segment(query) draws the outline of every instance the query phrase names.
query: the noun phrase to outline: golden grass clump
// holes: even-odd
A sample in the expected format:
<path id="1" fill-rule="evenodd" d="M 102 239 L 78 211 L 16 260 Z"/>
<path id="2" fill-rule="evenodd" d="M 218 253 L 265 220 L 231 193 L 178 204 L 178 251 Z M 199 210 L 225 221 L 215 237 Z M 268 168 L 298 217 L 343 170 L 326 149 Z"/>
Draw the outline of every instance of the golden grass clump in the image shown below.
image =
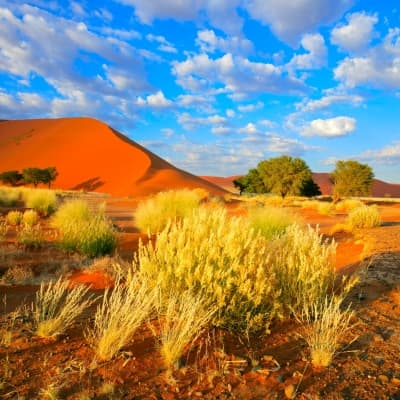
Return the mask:
<path id="1" fill-rule="evenodd" d="M 46 189 L 28 189 L 23 192 L 23 197 L 25 204 L 27 208 L 31 208 L 43 215 L 47 216 L 53 213 L 57 208 L 57 199 L 56 192 L 52 190 Z"/>
<path id="2" fill-rule="evenodd" d="M 213 324 L 226 327 L 231 330 L 245 332 L 265 328 L 277 312 L 278 305 L 275 275 L 270 261 L 268 241 L 259 233 L 255 232 L 244 218 L 228 216 L 223 208 L 209 209 L 199 208 L 177 223 L 170 222 L 157 236 L 155 246 L 151 243 L 146 245 L 140 244 L 134 259 L 134 265 L 146 279 L 155 287 L 159 287 L 161 305 L 165 296 L 172 291 L 178 295 L 192 289 L 194 293 L 208 299 L 209 305 L 218 309 L 212 320 Z"/>
<path id="3" fill-rule="evenodd" d="M 322 238 L 318 231 L 309 226 L 305 227 L 295 224 L 287 227 L 285 234 L 273 240 L 271 246 L 271 250 L 272 258 L 270 262 L 273 267 L 277 282 L 277 286 L 275 290 L 280 294 L 280 303 L 285 307 L 285 311 L 289 313 L 293 311 L 297 313 L 308 307 L 311 304 L 319 304 L 327 294 L 332 292 L 336 277 L 334 262 L 336 251 L 336 244 L 333 242 L 329 243 Z"/>
<path id="4" fill-rule="evenodd" d="M 94 325 L 86 331 L 85 336 L 89 344 L 94 350 L 99 360 L 110 360 L 131 340 L 134 333 L 139 327 L 149 316 L 154 306 L 155 296 L 155 289 L 150 289 L 146 282 L 135 277 L 129 281 L 128 286 L 124 286 L 121 282 L 117 282 L 114 288 L 106 291 L 103 297 L 103 302 L 99 305 L 95 314 Z"/>
<path id="5" fill-rule="evenodd" d="M 156 233 L 162 230 L 170 219 L 177 219 L 182 218 L 190 214 L 194 208 L 198 207 L 202 197 L 202 194 L 195 190 L 182 189 L 180 190 L 161 192 L 150 198 L 139 203 L 135 211 L 134 216 L 136 226 L 143 232 Z"/>
<path id="6" fill-rule="evenodd" d="M 117 244 L 115 230 L 111 222 L 104 216 L 104 212 L 100 209 L 96 211 L 91 211 L 88 204 L 81 200 L 72 200 L 61 205 L 51 220 L 53 225 L 60 230 L 61 235 L 60 246 L 69 251 L 78 251 L 90 257 L 96 257 L 112 253 L 115 249 Z"/>
<path id="7" fill-rule="evenodd" d="M 44 241 L 44 237 L 43 232 L 40 226 L 23 225 L 17 232 L 16 240 L 18 244 L 22 245 L 26 248 L 37 248 L 41 247 Z"/>
<path id="8" fill-rule="evenodd" d="M 91 295 L 85 301 L 84 298 L 88 293 L 89 288 L 82 285 L 71 288 L 68 281 L 63 281 L 61 276 L 57 281 L 51 282 L 47 285 L 43 283 L 41 284 L 33 305 L 33 315 L 36 326 L 36 335 L 40 337 L 53 337 L 63 333 L 72 326 L 76 318 L 88 307 L 93 303 Z"/>
<path id="9" fill-rule="evenodd" d="M 6 221 L 0 221 L 0 241 L 3 241 L 5 238 L 7 234 L 8 230 L 8 225 Z"/>
<path id="10" fill-rule="evenodd" d="M 20 199 L 21 193 L 19 189 L 6 187 L 1 187 L 0 190 L 0 206 L 9 207 L 14 207 Z"/>
<path id="11" fill-rule="evenodd" d="M 361 200 L 355 199 L 346 199 L 339 201 L 335 206 L 335 210 L 338 212 L 342 212 L 347 213 L 356 208 L 364 205 L 364 204 Z"/>
<path id="12" fill-rule="evenodd" d="M 283 234 L 288 226 L 300 221 L 299 217 L 294 214 L 289 210 L 281 207 L 266 206 L 264 207 L 254 207 L 249 209 L 248 214 L 249 223 L 255 230 L 260 232 L 265 238 L 270 239 L 275 236 Z"/>
<path id="13" fill-rule="evenodd" d="M 319 201 L 317 205 L 317 212 L 321 215 L 330 215 L 334 209 L 334 205 L 332 203 L 328 202 Z"/>
<path id="14" fill-rule="evenodd" d="M 9 225 L 12 225 L 17 226 L 21 224 L 23 220 L 23 215 L 21 211 L 14 210 L 7 212 L 6 220 Z"/>
<path id="15" fill-rule="evenodd" d="M 166 298 L 162 308 L 161 315 L 159 315 L 160 329 L 160 352 L 166 366 L 169 371 L 179 368 L 179 362 L 182 356 L 199 337 L 205 328 L 209 323 L 216 309 L 210 308 L 201 296 L 193 294 L 190 290 L 182 293 L 175 293 L 171 292 Z"/>
<path id="16" fill-rule="evenodd" d="M 364 205 L 357 207 L 350 211 L 347 220 L 348 224 L 354 229 L 361 228 L 370 228 L 378 226 L 381 224 L 381 217 L 377 206 L 375 205 L 369 206 Z"/>
<path id="17" fill-rule="evenodd" d="M 39 217 L 37 211 L 33 210 L 26 210 L 23 214 L 23 223 L 25 226 L 29 226 L 32 227 L 38 223 Z"/>
<path id="18" fill-rule="evenodd" d="M 326 297 L 322 303 L 314 303 L 304 308 L 299 318 L 304 325 L 304 333 L 301 335 L 307 343 L 310 350 L 311 362 L 314 367 L 326 367 L 330 365 L 332 361 L 347 333 L 351 329 L 352 325 L 351 321 L 354 315 L 350 308 L 341 309 L 342 297 L 331 296 L 330 298 Z"/>

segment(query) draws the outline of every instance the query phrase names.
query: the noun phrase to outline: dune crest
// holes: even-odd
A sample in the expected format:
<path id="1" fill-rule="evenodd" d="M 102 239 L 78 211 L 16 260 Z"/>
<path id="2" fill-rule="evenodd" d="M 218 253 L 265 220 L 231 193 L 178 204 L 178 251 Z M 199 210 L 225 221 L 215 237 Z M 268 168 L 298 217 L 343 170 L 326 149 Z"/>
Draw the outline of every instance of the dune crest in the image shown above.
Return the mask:
<path id="1" fill-rule="evenodd" d="M 141 196 L 169 189 L 202 187 L 214 194 L 221 194 L 225 192 L 215 185 L 179 169 L 100 121 L 90 118 L 60 118 L 4 121 L 0 122 L 0 171 L 36 167 L 43 168 L 54 165 L 60 174 L 53 184 L 54 188 L 104 192 L 119 196 L 126 196 L 130 195 Z"/>

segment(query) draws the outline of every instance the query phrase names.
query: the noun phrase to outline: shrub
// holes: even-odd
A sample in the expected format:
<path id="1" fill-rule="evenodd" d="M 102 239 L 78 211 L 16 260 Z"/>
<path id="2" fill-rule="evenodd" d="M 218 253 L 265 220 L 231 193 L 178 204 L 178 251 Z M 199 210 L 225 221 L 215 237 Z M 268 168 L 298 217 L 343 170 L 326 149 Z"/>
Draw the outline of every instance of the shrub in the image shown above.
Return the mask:
<path id="1" fill-rule="evenodd" d="M 41 214 L 45 216 L 52 214 L 57 208 L 57 199 L 56 194 L 53 190 L 35 189 L 33 190 L 26 190 L 24 193 L 24 198 L 25 204 L 27 208 L 31 208 Z"/>
<path id="2" fill-rule="evenodd" d="M 23 215 L 23 221 L 24 225 L 32 227 L 38 223 L 38 219 L 39 219 L 38 213 L 34 210 L 26 210 Z"/>
<path id="3" fill-rule="evenodd" d="M 98 307 L 95 315 L 94 326 L 86 331 L 85 336 L 90 346 L 95 350 L 97 357 L 101 360 L 108 360 L 114 357 L 122 347 L 128 343 L 137 329 L 149 316 L 153 308 L 155 295 L 155 290 L 150 290 L 145 281 L 140 281 L 135 278 L 129 281 L 128 286 L 123 286 L 121 282 L 117 282 L 111 292 L 107 289 L 103 297 L 103 301 Z"/>
<path id="4" fill-rule="evenodd" d="M 52 222 L 54 226 L 60 230 L 61 236 L 61 247 L 70 251 L 78 251 L 90 257 L 96 257 L 112 253 L 115 249 L 117 244 L 116 239 L 115 230 L 111 222 L 106 218 L 101 210 L 95 212 L 91 212 L 87 203 L 80 200 L 73 200 L 62 205 L 53 217 Z"/>
<path id="5" fill-rule="evenodd" d="M 355 208 L 356 208 L 361 206 L 365 204 L 361 201 L 357 199 L 344 199 L 346 200 L 339 201 L 335 206 L 336 211 L 339 212 L 345 212 L 347 213 Z"/>
<path id="6" fill-rule="evenodd" d="M 324 215 L 330 215 L 332 212 L 334 208 L 333 204 L 329 202 L 318 202 L 317 206 L 317 210 L 319 214 Z"/>
<path id="7" fill-rule="evenodd" d="M 283 234 L 288 226 L 298 221 L 298 217 L 286 209 L 277 207 L 273 207 L 261 207 L 251 208 L 248 213 L 248 216 L 250 224 L 256 231 L 260 231 L 265 238 L 270 239 L 277 235 Z"/>
<path id="8" fill-rule="evenodd" d="M 10 188 L 0 188 L 0 206 L 11 207 L 15 206 L 20 198 L 20 192 L 18 189 Z"/>
<path id="9" fill-rule="evenodd" d="M 228 218 L 224 209 L 209 209 L 199 208 L 177 223 L 169 223 L 157 236 L 155 247 L 150 243 L 144 245 L 140 243 L 138 251 L 134 258 L 134 266 L 140 269 L 140 273 L 155 287 L 160 288 L 160 304 L 166 301 L 164 297 L 172 291 L 179 295 L 192 288 L 193 293 L 208 299 L 208 305 L 218 309 L 212 320 L 213 324 L 226 327 L 231 330 L 244 332 L 265 328 L 278 310 L 275 276 L 269 258 L 268 243 L 264 237 L 250 228 L 245 219 L 237 217 Z"/>
<path id="10" fill-rule="evenodd" d="M 216 309 L 212 309 L 208 307 L 205 300 L 197 295 L 194 295 L 190 290 L 182 293 L 170 293 L 166 299 L 160 320 L 160 351 L 166 366 L 170 371 L 179 367 L 179 361 L 184 352 L 201 334 L 204 328 L 210 321 Z"/>
<path id="11" fill-rule="evenodd" d="M 87 294 L 89 288 L 82 285 L 71 288 L 68 281 L 63 282 L 61 276 L 57 281 L 46 284 L 42 283 L 36 295 L 35 301 L 33 305 L 33 315 L 36 327 L 36 335 L 42 337 L 53 337 L 63 333 L 72 326 L 76 318 L 88 307 L 94 302 L 90 295 L 86 300 L 82 300 Z"/>
<path id="12" fill-rule="evenodd" d="M 347 220 L 349 225 L 353 228 L 370 228 L 378 226 L 381 224 L 381 219 L 380 214 L 376 205 L 370 206 L 363 205 L 354 209 L 350 211 Z"/>
<path id="13" fill-rule="evenodd" d="M 20 229 L 18 230 L 16 239 L 17 243 L 26 247 L 27 248 L 38 248 L 42 246 L 43 242 L 43 232 L 40 226 L 35 226 L 25 225 Z"/>
<path id="14" fill-rule="evenodd" d="M 329 366 L 335 354 L 339 348 L 342 340 L 351 327 L 351 320 L 354 314 L 349 308 L 342 310 L 340 308 L 343 298 L 333 296 L 329 299 L 326 297 L 322 303 L 310 304 L 308 307 L 304 308 L 300 318 L 302 322 L 307 324 L 304 329 L 303 337 L 309 346 L 312 365 L 316 367 L 325 367 Z"/>
<path id="15" fill-rule="evenodd" d="M 12 225 L 17 226 L 21 224 L 23 219 L 23 215 L 22 212 L 15 210 L 13 211 L 9 211 L 6 218 L 8 224 Z"/>
<path id="16" fill-rule="evenodd" d="M 295 312 L 300 312 L 310 304 L 319 304 L 325 297 L 329 293 L 333 291 L 336 276 L 334 262 L 336 247 L 335 243 L 324 242 L 322 236 L 315 230 L 309 226 L 303 227 L 295 224 L 288 226 L 284 235 L 273 240 L 271 244 L 271 252 L 272 258 L 270 261 L 273 266 L 274 271 L 277 281 L 276 291 L 280 294 L 280 303 L 286 307 L 284 311 L 288 313 Z"/>
<path id="17" fill-rule="evenodd" d="M 155 233 L 161 231 L 167 224 L 168 220 L 182 218 L 190 214 L 194 208 L 198 207 L 201 199 L 198 192 L 186 189 L 173 191 L 161 192 L 150 198 L 139 203 L 134 215 L 136 225 L 141 231 L 146 232 Z"/>

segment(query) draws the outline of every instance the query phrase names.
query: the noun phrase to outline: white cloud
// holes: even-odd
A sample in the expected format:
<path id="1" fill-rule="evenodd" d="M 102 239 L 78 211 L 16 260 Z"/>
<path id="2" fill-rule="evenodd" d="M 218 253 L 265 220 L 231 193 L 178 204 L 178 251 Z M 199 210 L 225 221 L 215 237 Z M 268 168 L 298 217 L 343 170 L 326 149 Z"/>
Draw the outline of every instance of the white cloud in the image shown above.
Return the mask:
<path id="1" fill-rule="evenodd" d="M 183 126 L 187 130 L 194 130 L 201 126 L 210 126 L 221 127 L 227 125 L 228 121 L 226 117 L 221 116 L 217 114 L 206 117 L 196 117 L 190 114 L 185 112 L 185 113 L 178 114 L 178 118 L 177 119 L 179 124 Z"/>
<path id="2" fill-rule="evenodd" d="M 155 42 L 159 44 L 158 49 L 158 50 L 169 53 L 177 53 L 177 50 L 172 43 L 169 42 L 164 36 L 151 34 L 146 34 L 146 39 L 150 42 Z"/>
<path id="3" fill-rule="evenodd" d="M 273 121 L 266 119 L 264 119 L 259 121 L 258 120 L 258 124 L 268 128 L 272 128 L 276 126 L 276 125 Z"/>
<path id="4" fill-rule="evenodd" d="M 226 38 L 218 37 L 213 30 L 202 30 L 197 33 L 196 43 L 200 48 L 202 52 L 213 53 L 219 51 L 226 53 L 231 53 L 236 54 L 247 55 L 253 51 L 253 44 L 247 39 L 243 37 L 235 36 L 228 37 Z"/>
<path id="5" fill-rule="evenodd" d="M 234 57 L 229 52 L 225 55 L 215 59 L 210 58 L 207 54 L 200 54 L 187 58 L 185 61 L 173 63 L 173 72 L 177 78 L 177 83 L 187 89 L 193 90 L 197 87 L 192 83 L 197 82 L 204 91 L 205 85 L 212 88 L 218 87 L 239 97 L 256 93 L 297 93 L 305 91 L 305 85 L 299 80 L 294 77 L 287 76 L 284 72 L 283 68 L 277 67 L 268 63 L 254 62 L 242 57 Z"/>
<path id="6" fill-rule="evenodd" d="M 226 115 L 231 118 L 232 118 L 236 115 L 235 111 L 231 109 L 227 109 L 226 111 Z"/>
<path id="7" fill-rule="evenodd" d="M 142 22 L 149 24 L 155 19 L 167 19 L 172 18 L 179 21 L 201 21 L 203 16 L 207 16 L 211 25 L 224 31 L 230 34 L 239 34 L 243 23 L 235 8 L 239 5 L 240 0 L 232 0 L 228 2 L 215 0 L 171 0 L 167 1 L 163 0 L 153 0 L 149 1 L 135 0 L 116 0 L 122 3 L 134 7 L 134 12 Z"/>
<path id="8" fill-rule="evenodd" d="M 142 106 L 146 106 L 155 109 L 162 109 L 169 108 L 174 105 L 173 104 L 171 100 L 167 99 L 164 95 L 162 91 L 158 91 L 157 93 L 146 96 L 148 97 L 143 98 L 139 96 L 136 102 L 137 105 Z"/>
<path id="9" fill-rule="evenodd" d="M 302 136 L 318 136 L 330 138 L 345 136 L 352 132 L 356 129 L 356 119 L 344 116 L 337 117 L 328 119 L 316 119 L 312 121 L 307 125 L 304 126 L 301 133 Z"/>
<path id="10" fill-rule="evenodd" d="M 288 154 L 294 156 L 299 156 L 305 153 L 306 151 L 311 149 L 316 150 L 317 148 L 307 145 L 296 139 L 289 138 L 280 136 L 275 134 L 268 134 L 267 136 L 268 138 L 267 149 L 271 152 L 282 154 Z"/>
<path id="11" fill-rule="evenodd" d="M 289 4 L 281 0 L 249 0 L 247 3 L 247 9 L 252 17 L 271 27 L 272 31 L 282 40 L 292 45 L 296 45 L 299 37 L 306 33 L 310 33 L 318 27 L 332 22 L 341 17 L 344 12 L 352 6 L 354 0 L 309 0 L 293 1 Z"/>
<path id="12" fill-rule="evenodd" d="M 303 48 L 308 52 L 304 54 L 296 54 L 291 60 L 288 64 L 288 68 L 301 69 L 314 69 L 322 67 L 326 64 L 327 53 L 327 49 L 325 45 L 324 38 L 318 33 L 314 34 L 307 34 L 302 37 L 301 44 Z"/>
<path id="13" fill-rule="evenodd" d="M 354 13 L 347 16 L 347 24 L 341 24 L 331 31 L 331 42 L 334 44 L 351 53 L 357 53 L 366 50 L 374 35 L 374 26 L 378 21 L 377 15 L 369 15 L 364 12 L 357 13 Z"/>
<path id="14" fill-rule="evenodd" d="M 394 29 L 390 29 L 388 34 L 380 44 L 370 49 L 366 55 L 362 57 L 348 57 L 343 60 L 334 71 L 335 78 L 339 80 L 349 87 L 354 87 L 362 85 L 369 85 L 376 88 L 393 89 L 398 89 L 400 86 L 400 27 Z"/>
<path id="15" fill-rule="evenodd" d="M 248 123 L 247 125 L 243 127 L 238 130 L 239 133 L 243 133 L 246 134 L 251 135 L 259 133 L 259 131 L 254 123 Z"/>
<path id="16" fill-rule="evenodd" d="M 251 112 L 262 109 L 264 107 L 264 103 L 260 101 L 256 102 L 258 103 L 252 103 L 244 105 L 240 105 L 238 106 L 238 110 L 241 112 Z"/>
<path id="17" fill-rule="evenodd" d="M 357 157 L 358 159 L 370 161 L 374 162 L 378 164 L 395 165 L 400 165 L 400 141 L 391 145 L 389 145 L 381 149 L 377 150 L 369 150 L 361 154 Z"/>
<path id="18" fill-rule="evenodd" d="M 233 130 L 229 127 L 225 126 L 214 126 L 216 127 L 212 127 L 211 131 L 213 134 L 222 135 L 226 135 L 231 133 L 232 131 Z"/>

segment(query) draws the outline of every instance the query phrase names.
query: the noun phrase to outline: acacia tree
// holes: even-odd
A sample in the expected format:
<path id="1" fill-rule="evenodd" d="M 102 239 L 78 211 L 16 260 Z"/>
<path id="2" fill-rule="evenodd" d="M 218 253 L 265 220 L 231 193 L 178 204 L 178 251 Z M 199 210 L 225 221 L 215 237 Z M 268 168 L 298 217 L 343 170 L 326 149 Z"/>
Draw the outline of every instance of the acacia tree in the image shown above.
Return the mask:
<path id="1" fill-rule="evenodd" d="M 264 193 L 266 192 L 264 184 L 259 174 L 258 170 L 253 168 L 249 170 L 247 174 L 241 177 L 234 180 L 233 183 L 235 187 L 239 189 L 241 195 L 243 192 L 254 193 Z"/>
<path id="2" fill-rule="evenodd" d="M 22 175 L 19 171 L 15 170 L 11 170 L 9 171 L 5 171 L 1 173 L 0 174 L 0 181 L 1 181 L 6 184 L 8 184 L 12 186 L 16 186 L 22 179 L 23 176 Z"/>
<path id="3" fill-rule="evenodd" d="M 369 196 L 371 193 L 371 189 L 373 181 L 374 175 L 372 168 L 367 164 L 363 164 L 353 160 L 348 160 L 344 161 L 337 161 L 335 169 L 331 174 L 330 178 L 333 184 L 333 191 L 334 199 L 337 200 L 342 197 L 349 196 Z"/>
<path id="4" fill-rule="evenodd" d="M 56 167 L 52 166 L 53 167 L 48 167 L 46 168 L 41 170 L 41 182 L 48 185 L 49 189 L 51 187 L 51 183 L 57 178 L 58 174 Z"/>
<path id="5" fill-rule="evenodd" d="M 282 156 L 262 161 L 259 163 L 257 169 L 264 184 L 267 192 L 278 194 L 283 198 L 288 195 L 298 195 L 302 194 L 302 190 L 306 182 L 312 179 L 311 171 L 303 159 L 284 155 Z"/>

